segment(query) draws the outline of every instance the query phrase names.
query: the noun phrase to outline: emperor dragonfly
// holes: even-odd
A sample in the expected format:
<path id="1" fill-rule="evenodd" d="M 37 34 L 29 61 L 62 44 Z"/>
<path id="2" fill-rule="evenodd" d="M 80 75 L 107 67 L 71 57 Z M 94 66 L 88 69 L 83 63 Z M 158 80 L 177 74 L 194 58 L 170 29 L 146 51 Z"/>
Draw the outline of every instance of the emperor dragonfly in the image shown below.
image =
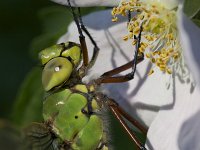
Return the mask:
<path id="1" fill-rule="evenodd" d="M 87 84 L 81 80 L 86 76 L 88 71 L 93 65 L 98 55 L 99 49 L 97 45 L 83 24 L 80 13 L 80 8 L 78 8 L 78 16 L 75 12 L 75 9 L 70 5 L 70 1 L 68 0 L 69 5 L 72 11 L 73 16 L 79 32 L 80 44 L 69 42 L 58 44 L 45 49 L 40 52 L 39 57 L 44 68 L 42 75 L 42 82 L 45 90 L 48 94 L 43 104 L 43 113 L 44 123 L 34 123 L 28 127 L 27 126 L 26 136 L 30 143 L 30 147 L 34 149 L 61 149 L 84 150 L 108 150 L 107 134 L 104 123 L 104 115 L 102 115 L 106 107 L 112 111 L 114 115 L 119 121 L 123 127 L 140 149 L 145 149 L 145 148 L 130 129 L 124 120 L 125 118 L 137 127 L 144 133 L 147 131 L 136 121 L 131 117 L 113 100 L 97 90 L 101 84 L 125 82 L 133 79 L 136 68 L 136 64 L 143 60 L 143 55 L 138 55 L 138 50 L 140 46 L 140 42 L 142 29 L 142 25 L 138 37 L 134 36 L 137 42 L 135 56 L 133 60 L 124 65 L 109 71 L 100 76 L 100 78 L 91 81 Z M 94 45 L 93 56 L 89 61 L 85 38 L 82 32 L 83 30 Z M 124 76 L 114 76 L 130 68 L 132 67 L 132 72 Z"/>

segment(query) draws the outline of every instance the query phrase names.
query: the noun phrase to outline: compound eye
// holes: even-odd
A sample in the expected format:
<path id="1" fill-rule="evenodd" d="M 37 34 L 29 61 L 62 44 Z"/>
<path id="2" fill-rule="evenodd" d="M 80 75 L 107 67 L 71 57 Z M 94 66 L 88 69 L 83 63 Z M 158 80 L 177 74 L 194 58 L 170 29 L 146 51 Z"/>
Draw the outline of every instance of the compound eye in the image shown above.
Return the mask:
<path id="1" fill-rule="evenodd" d="M 72 63 L 68 60 L 65 58 L 61 57 L 57 57 L 49 61 L 45 66 L 43 70 L 42 77 L 42 83 L 45 90 L 46 91 L 48 91 L 57 86 L 68 80 L 72 72 L 73 68 Z"/>

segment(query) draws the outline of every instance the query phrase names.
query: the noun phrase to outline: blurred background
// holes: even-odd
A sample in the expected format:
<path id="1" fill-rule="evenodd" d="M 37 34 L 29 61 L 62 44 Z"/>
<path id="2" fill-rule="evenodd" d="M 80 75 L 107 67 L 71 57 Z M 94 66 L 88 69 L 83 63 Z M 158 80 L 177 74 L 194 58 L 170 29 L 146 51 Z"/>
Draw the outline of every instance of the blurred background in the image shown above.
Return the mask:
<path id="1" fill-rule="evenodd" d="M 0 77 L 1 88 L 0 109 L 0 150 L 17 149 L 20 139 L 19 137 L 21 129 L 33 121 L 42 122 L 42 100 L 44 92 L 41 85 L 41 69 L 38 62 L 37 57 L 38 52 L 43 49 L 56 43 L 58 38 L 67 31 L 67 26 L 72 20 L 70 12 L 65 7 L 46 0 L 8 0 L 6 1 L 0 1 L 0 14 L 1 18 L 0 25 L 0 36 L 1 54 L 0 65 L 2 63 Z M 117 123 L 111 123 L 111 137 L 114 148 L 119 150 L 124 148 L 129 149 L 133 149 L 134 145 L 127 136 L 121 129 Z M 86 14 L 94 10 L 96 8 L 85 8 L 82 12 Z M 101 10 L 105 8 L 97 8 Z"/>
<path id="2" fill-rule="evenodd" d="M 0 63 L 2 64 L 1 75 L 0 80 L 1 78 L 1 89 L 0 110 L 0 114 L 1 118 L 10 118 L 12 108 L 18 91 L 21 84 L 25 78 L 27 74 L 36 64 L 32 58 L 30 54 L 30 49 L 31 43 L 34 38 L 42 33 L 42 26 L 39 19 L 38 14 L 41 9 L 54 4 L 50 2 L 43 0 L 32 0 L 28 1 L 24 0 L 8 0 L 6 1 L 0 1 L 0 14 L 1 18 L 0 29 L 0 34 L 1 56 Z"/>

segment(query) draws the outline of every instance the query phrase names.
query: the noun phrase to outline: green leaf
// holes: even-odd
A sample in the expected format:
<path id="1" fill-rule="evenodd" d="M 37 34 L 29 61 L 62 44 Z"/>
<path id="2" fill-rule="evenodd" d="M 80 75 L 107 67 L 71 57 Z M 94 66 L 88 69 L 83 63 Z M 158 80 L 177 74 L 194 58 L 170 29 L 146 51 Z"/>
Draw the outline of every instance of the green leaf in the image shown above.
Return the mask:
<path id="1" fill-rule="evenodd" d="M 39 12 L 39 17 L 41 21 L 43 30 L 41 35 L 33 40 L 30 47 L 31 55 L 35 58 L 37 58 L 38 52 L 45 48 L 50 46 L 56 43 L 58 39 L 59 38 L 67 31 L 67 27 L 72 20 L 71 15 L 65 6 L 53 6 L 52 7 L 48 7 L 43 9 Z"/>
<path id="2" fill-rule="evenodd" d="M 200 20 L 200 11 L 192 18 L 195 19 Z"/>
<path id="3" fill-rule="evenodd" d="M 200 27 L 200 20 L 196 19 L 191 20 L 199 27 Z"/>
<path id="4" fill-rule="evenodd" d="M 31 45 L 31 54 L 35 59 L 38 58 L 38 54 L 41 50 L 46 48 L 50 46 L 55 44 L 58 39 L 61 36 L 58 32 L 58 36 L 57 34 L 45 33 L 47 34 L 43 34 L 33 39 Z"/>
<path id="5" fill-rule="evenodd" d="M 14 123 L 20 126 L 25 126 L 30 123 L 34 121 L 41 121 L 42 119 L 42 104 L 44 92 L 43 89 L 41 82 L 41 70 L 38 66 L 38 68 L 33 68 L 30 73 L 29 73 L 21 86 L 21 87 L 18 93 L 14 106 L 12 115 L 12 119 Z"/>
<path id="6" fill-rule="evenodd" d="M 55 44 L 60 37 L 67 32 L 67 28 L 71 21 L 73 21 L 72 13 L 71 12 L 68 7 L 64 6 L 53 6 L 41 10 L 39 13 L 39 17 L 42 24 L 42 26 L 43 30 L 41 35 L 33 39 L 33 40 L 30 47 L 31 55 L 35 58 L 37 58 L 38 52 L 42 50 L 43 49 Z M 91 8 L 81 8 L 81 15 L 83 15 L 83 16 L 91 12 L 101 10 L 107 9 L 104 7 L 93 7 Z"/>
<path id="7" fill-rule="evenodd" d="M 67 24 L 68 25 L 71 21 L 73 19 L 69 19 L 71 18 L 71 14 L 68 12 L 66 7 L 62 6 L 51 6 L 53 7 L 48 7 L 43 9 L 40 11 L 39 12 L 39 17 L 42 23 L 43 28 L 43 32 L 46 33 L 56 33 L 60 31 L 66 31 Z M 64 30 L 63 28 L 64 26 Z"/>
<path id="8" fill-rule="evenodd" d="M 109 142 L 113 148 L 113 149 L 118 150 L 126 149 L 127 150 L 137 150 L 137 148 L 135 144 L 131 139 L 128 134 L 123 128 L 120 123 L 114 116 L 114 115 L 110 113 L 106 114 L 108 115 L 106 119 L 111 119 L 109 120 L 108 133 L 106 134 L 110 134 L 110 140 Z M 138 131 L 140 130 L 136 130 L 136 128 L 132 126 L 132 125 L 127 122 L 126 122 L 135 134 L 140 141 L 140 142 L 145 143 L 146 139 L 146 138 L 143 134 Z"/>
<path id="9" fill-rule="evenodd" d="M 187 16 L 191 18 L 195 16 L 200 10 L 200 1 L 198 0 L 185 0 L 184 3 L 184 12 Z"/>

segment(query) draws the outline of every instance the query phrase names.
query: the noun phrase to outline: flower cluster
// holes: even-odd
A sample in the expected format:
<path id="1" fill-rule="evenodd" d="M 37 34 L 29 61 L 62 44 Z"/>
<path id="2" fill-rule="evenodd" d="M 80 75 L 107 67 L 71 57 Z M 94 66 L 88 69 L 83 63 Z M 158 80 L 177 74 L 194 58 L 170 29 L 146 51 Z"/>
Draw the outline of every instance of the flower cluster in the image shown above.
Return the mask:
<path id="1" fill-rule="evenodd" d="M 176 21 L 176 10 L 170 10 L 164 7 L 157 2 L 146 3 L 139 0 L 128 0 L 130 1 L 123 0 L 118 6 L 113 8 L 112 13 L 113 18 L 112 21 L 114 22 L 118 21 L 117 15 L 127 16 L 128 11 L 134 15 L 127 24 L 128 34 L 122 38 L 126 41 L 129 39 L 133 40 L 133 46 L 136 42 L 133 35 L 138 34 L 141 24 L 143 27 L 144 39 L 139 50 L 139 54 L 144 52 L 146 57 L 152 62 L 153 66 L 149 73 L 149 75 L 154 72 L 153 68 L 156 66 L 162 71 L 171 74 L 174 66 L 179 69 L 182 60 L 181 58 L 182 54 L 182 50 L 180 44 L 177 32 Z"/>

